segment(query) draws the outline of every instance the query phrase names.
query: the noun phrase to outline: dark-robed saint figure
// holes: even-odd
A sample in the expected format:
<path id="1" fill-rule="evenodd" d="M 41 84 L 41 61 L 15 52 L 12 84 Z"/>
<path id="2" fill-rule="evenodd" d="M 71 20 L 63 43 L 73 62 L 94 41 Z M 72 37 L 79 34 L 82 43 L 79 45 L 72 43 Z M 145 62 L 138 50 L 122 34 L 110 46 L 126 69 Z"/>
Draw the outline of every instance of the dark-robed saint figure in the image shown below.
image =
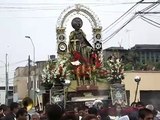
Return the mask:
<path id="1" fill-rule="evenodd" d="M 83 24 L 82 20 L 80 19 L 82 18 L 77 17 L 73 19 L 71 25 L 72 23 L 72 26 L 75 30 L 70 33 L 69 39 L 69 43 L 68 47 L 69 51 L 73 56 L 74 61 L 75 60 L 79 60 L 82 63 L 88 63 L 90 60 L 90 56 L 92 51 L 92 47 L 90 43 L 87 41 L 85 33 L 83 32 L 81 28 Z"/>

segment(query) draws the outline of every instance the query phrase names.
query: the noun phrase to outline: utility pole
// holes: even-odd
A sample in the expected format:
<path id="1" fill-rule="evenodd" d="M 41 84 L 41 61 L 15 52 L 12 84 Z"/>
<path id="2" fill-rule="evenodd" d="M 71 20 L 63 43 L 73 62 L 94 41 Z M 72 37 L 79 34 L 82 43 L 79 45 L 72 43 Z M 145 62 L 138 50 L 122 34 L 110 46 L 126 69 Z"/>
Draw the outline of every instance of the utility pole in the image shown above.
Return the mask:
<path id="1" fill-rule="evenodd" d="M 36 88 L 36 71 L 35 58 L 35 46 L 31 37 L 29 36 L 25 36 L 25 38 L 30 39 L 31 42 L 33 47 L 33 71 L 34 69 L 33 78 L 33 89 L 32 94 L 33 92 L 33 96 L 34 106 L 36 103 L 36 92 L 35 94 Z"/>
<path id="2" fill-rule="evenodd" d="M 8 83 L 8 59 L 7 61 L 8 57 L 8 55 L 7 53 L 5 58 L 6 60 L 5 67 L 6 81 L 6 88 L 5 86 L 6 93 L 5 100 L 5 104 L 8 105 L 8 86 L 9 88 Z"/>
<path id="3" fill-rule="evenodd" d="M 30 76 L 31 72 L 31 67 L 30 62 L 31 64 L 30 56 L 29 54 L 28 59 L 28 81 L 27 85 L 28 91 L 28 97 L 30 97 L 30 93 L 31 85 L 31 80 Z"/>

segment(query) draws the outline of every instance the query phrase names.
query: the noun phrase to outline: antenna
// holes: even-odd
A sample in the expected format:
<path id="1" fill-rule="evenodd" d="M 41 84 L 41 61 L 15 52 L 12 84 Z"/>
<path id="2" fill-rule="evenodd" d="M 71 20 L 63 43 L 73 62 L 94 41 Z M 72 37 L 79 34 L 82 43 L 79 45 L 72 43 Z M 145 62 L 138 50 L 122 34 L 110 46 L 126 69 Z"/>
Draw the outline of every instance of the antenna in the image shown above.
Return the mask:
<path id="1" fill-rule="evenodd" d="M 128 48 L 130 48 L 130 41 L 131 43 L 130 38 L 130 32 L 133 30 L 127 29 L 125 31 L 127 35 L 128 44 Z"/>
<path id="2" fill-rule="evenodd" d="M 121 37 L 121 41 L 118 41 L 118 44 L 120 48 L 122 47 L 122 43 L 123 39 Z"/>

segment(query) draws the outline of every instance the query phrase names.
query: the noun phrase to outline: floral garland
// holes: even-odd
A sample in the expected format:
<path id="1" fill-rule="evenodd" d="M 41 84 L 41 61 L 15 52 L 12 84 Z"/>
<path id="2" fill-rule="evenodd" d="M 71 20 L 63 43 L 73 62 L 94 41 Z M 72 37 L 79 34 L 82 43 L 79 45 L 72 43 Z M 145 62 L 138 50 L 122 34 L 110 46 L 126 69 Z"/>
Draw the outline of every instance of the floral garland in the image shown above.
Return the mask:
<path id="1" fill-rule="evenodd" d="M 124 66 L 121 59 L 117 58 L 114 56 L 112 56 L 107 62 L 109 70 L 109 72 L 107 76 L 107 80 L 112 84 L 117 83 L 121 83 L 124 78 Z"/>

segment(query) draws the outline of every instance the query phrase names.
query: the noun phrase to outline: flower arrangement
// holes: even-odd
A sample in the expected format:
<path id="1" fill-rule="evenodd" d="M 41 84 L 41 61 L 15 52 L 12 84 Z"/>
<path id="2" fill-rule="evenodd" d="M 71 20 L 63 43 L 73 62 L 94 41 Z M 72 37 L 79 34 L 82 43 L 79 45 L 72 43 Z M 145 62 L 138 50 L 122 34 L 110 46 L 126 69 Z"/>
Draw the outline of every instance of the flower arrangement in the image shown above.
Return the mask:
<path id="1" fill-rule="evenodd" d="M 54 74 L 52 74 L 54 69 L 55 69 L 55 62 L 54 62 L 50 60 L 47 62 L 47 64 L 43 70 L 42 75 L 41 73 L 42 79 L 42 84 L 41 85 L 43 86 L 47 89 L 49 89 L 53 86 Z"/>
<path id="2" fill-rule="evenodd" d="M 43 70 L 42 75 L 41 73 L 42 79 L 42 86 L 44 86 L 46 88 L 54 85 L 55 84 L 63 82 L 61 81 L 67 78 L 69 74 L 69 71 L 67 70 L 68 64 L 67 66 L 67 61 L 68 61 L 67 57 L 62 57 L 60 58 L 56 61 L 53 61 L 49 60 L 47 64 Z"/>
<path id="3" fill-rule="evenodd" d="M 121 83 L 124 78 L 124 66 L 121 59 L 118 58 L 114 56 L 112 56 L 107 62 L 109 71 L 107 75 L 107 80 L 112 84 L 117 83 Z"/>

